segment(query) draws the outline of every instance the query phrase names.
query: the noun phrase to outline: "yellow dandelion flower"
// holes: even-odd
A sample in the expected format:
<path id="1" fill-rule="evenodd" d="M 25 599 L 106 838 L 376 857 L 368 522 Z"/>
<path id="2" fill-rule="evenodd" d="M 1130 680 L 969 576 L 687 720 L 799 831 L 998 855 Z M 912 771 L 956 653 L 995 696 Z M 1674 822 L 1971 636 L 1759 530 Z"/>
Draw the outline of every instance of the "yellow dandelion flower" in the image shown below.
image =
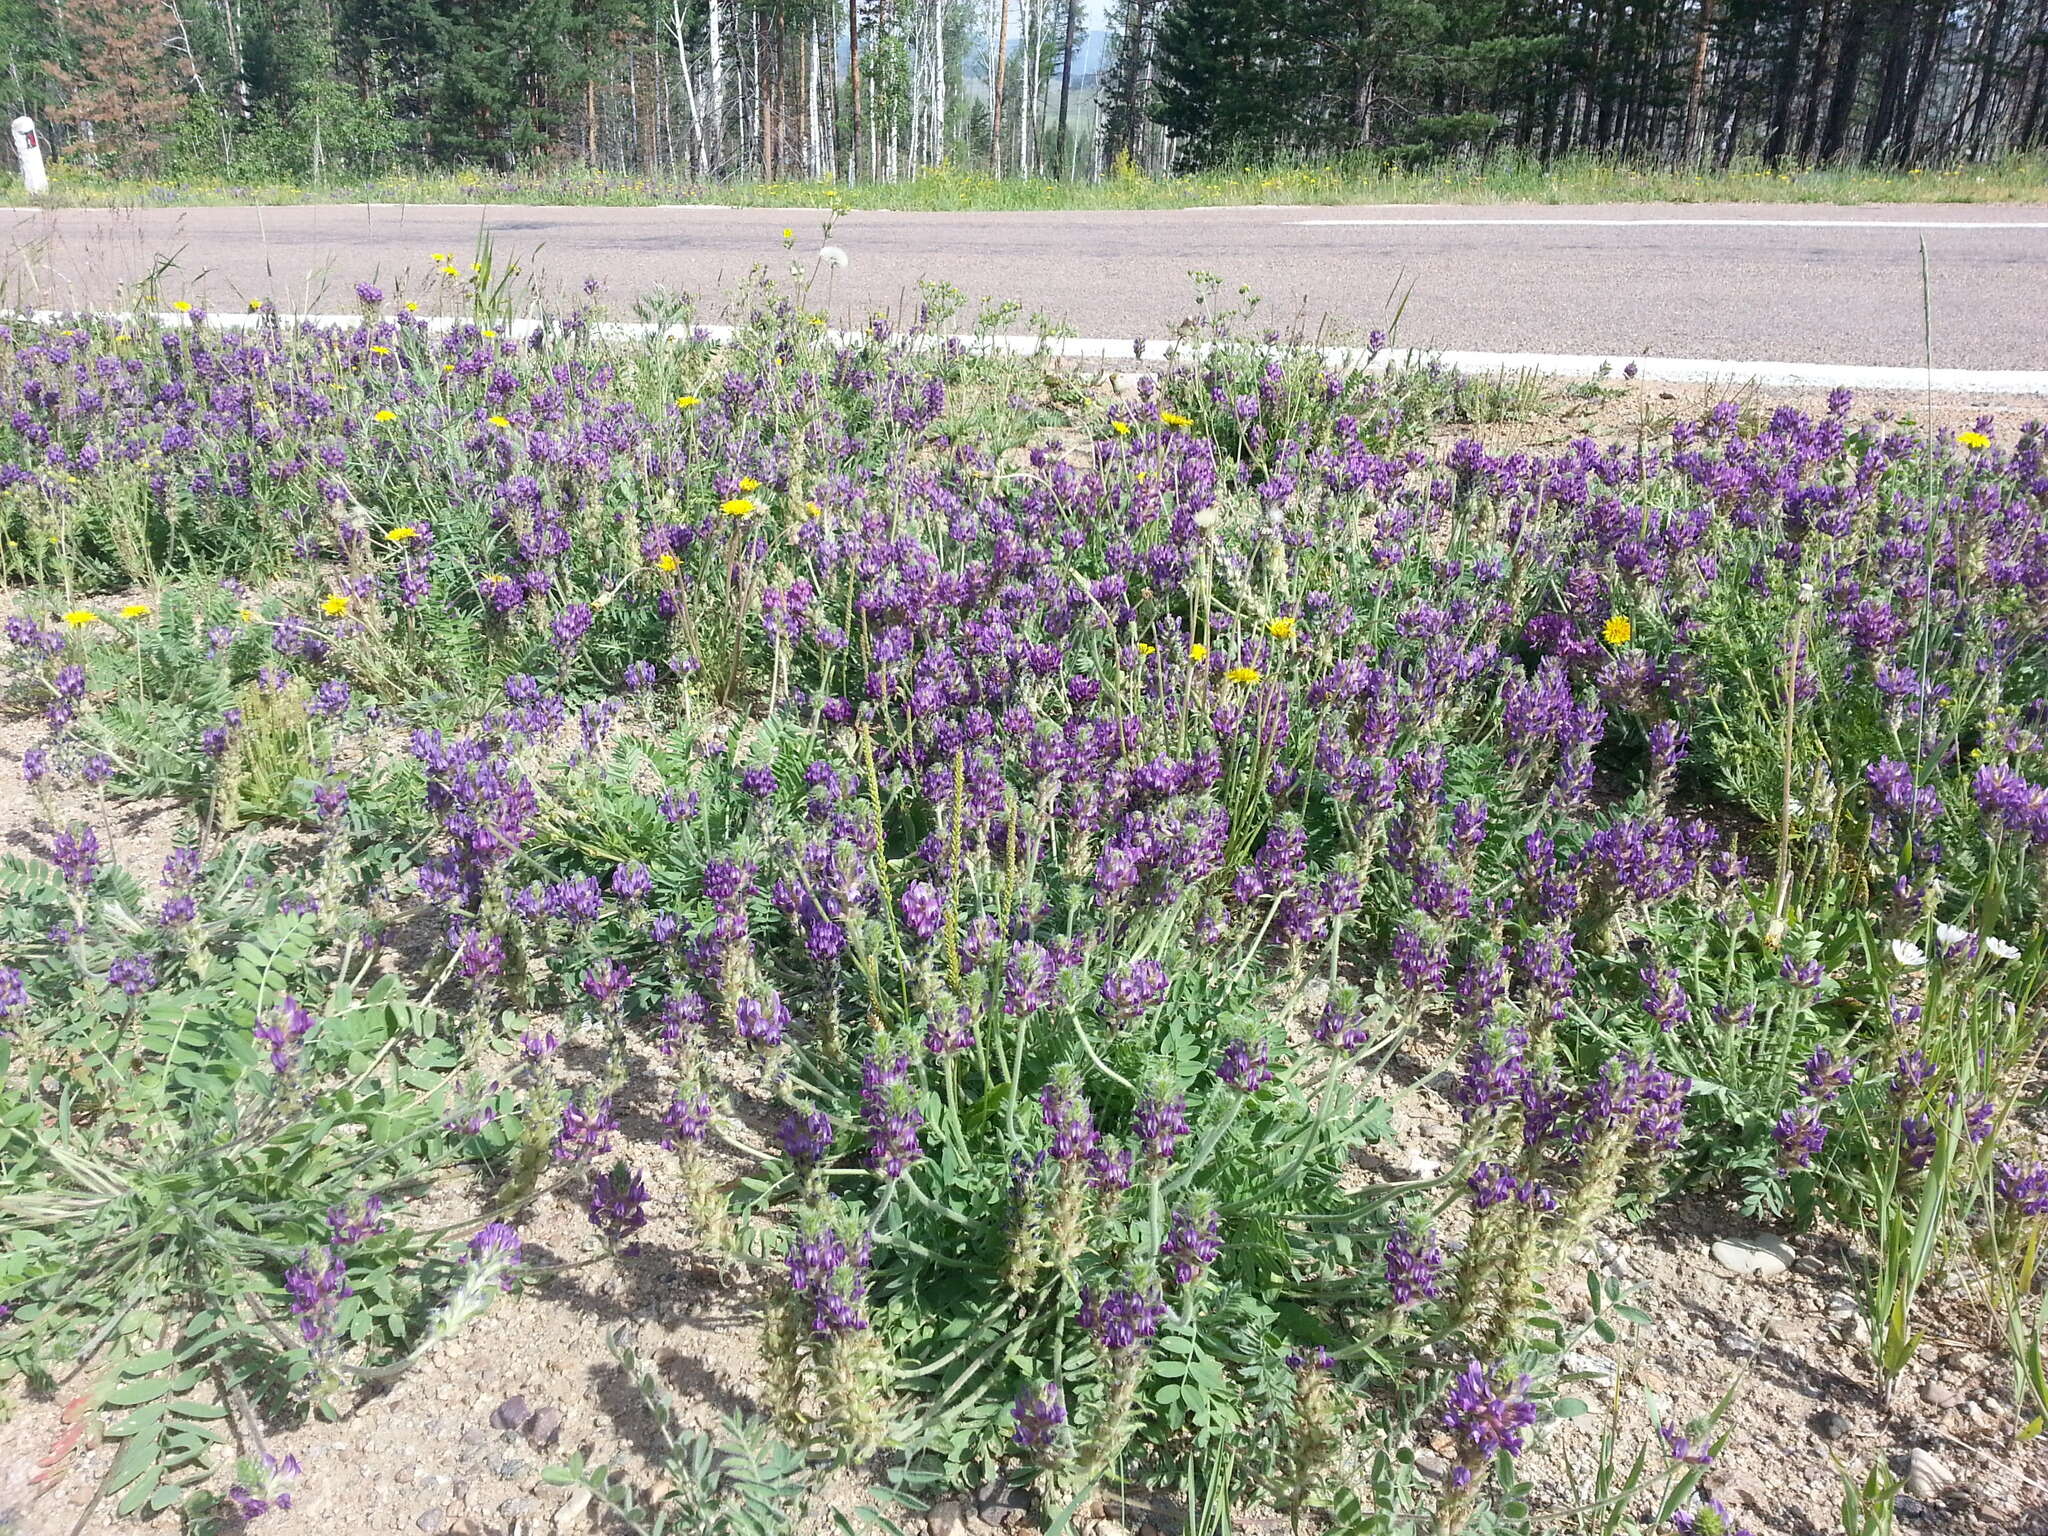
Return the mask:
<path id="1" fill-rule="evenodd" d="M 692 395 L 678 396 L 675 403 L 679 410 L 688 410 L 700 404 L 700 398 Z"/>
<path id="2" fill-rule="evenodd" d="M 174 311 L 181 313 L 189 313 L 193 307 L 190 302 L 181 299 L 173 303 L 172 307 Z"/>
<path id="3" fill-rule="evenodd" d="M 1976 431 L 1966 431 L 1958 434 L 1957 442 L 1966 449 L 1980 451 L 1989 447 L 1991 440 L 1987 435 Z"/>
<path id="4" fill-rule="evenodd" d="M 348 611 L 350 604 L 349 598 L 341 594 L 331 593 L 321 603 L 321 611 L 329 617 L 339 617 Z"/>
<path id="5" fill-rule="evenodd" d="M 501 415 L 492 415 L 487 419 L 489 425 L 499 428 L 508 428 L 511 424 L 507 418 Z"/>
<path id="6" fill-rule="evenodd" d="M 823 507 L 815 501 L 807 501 L 802 505 L 806 517 L 814 519 L 823 516 Z"/>
<path id="7" fill-rule="evenodd" d="M 260 299 L 253 298 L 248 301 L 248 310 L 253 313 L 260 312 L 263 306 L 263 301 Z"/>
<path id="8" fill-rule="evenodd" d="M 721 502 L 721 511 L 728 516 L 743 517 L 752 513 L 755 509 L 755 504 L 751 499 L 744 497 L 734 497 Z"/>
<path id="9" fill-rule="evenodd" d="M 782 238 L 785 240 L 793 239 L 793 229 L 785 227 L 782 232 Z"/>
<path id="10" fill-rule="evenodd" d="M 258 615 L 254 610 L 244 607 L 238 611 L 238 618 L 245 623 L 253 623 L 257 621 Z"/>
<path id="11" fill-rule="evenodd" d="M 444 264 L 440 269 L 443 275 L 451 277 L 455 277 L 460 275 L 458 269 L 451 264 Z"/>
<path id="12" fill-rule="evenodd" d="M 1603 639 L 1609 644 L 1619 646 L 1628 644 L 1632 638 L 1633 632 L 1632 623 L 1626 615 L 1614 614 L 1607 619 L 1603 627 Z"/>
<path id="13" fill-rule="evenodd" d="M 122 607 L 120 611 L 120 618 L 131 620 L 147 617 L 152 611 L 149 605 L 140 603 L 132 603 Z"/>
<path id="14" fill-rule="evenodd" d="M 443 374 L 454 373 L 457 366 L 452 363 L 443 363 L 442 368 Z"/>
<path id="15" fill-rule="evenodd" d="M 1229 669 L 1225 674 L 1225 681 L 1235 684 L 1248 685 L 1257 683 L 1260 679 L 1261 675 L 1257 668 L 1247 665 L 1242 665 Z"/>
<path id="16" fill-rule="evenodd" d="M 677 556 L 671 552 L 664 552 L 655 562 L 657 568 L 665 573 L 672 573 L 679 568 L 680 562 Z"/>
<path id="17" fill-rule="evenodd" d="M 743 492 L 750 493 L 760 488 L 760 482 L 751 476 L 742 478 L 739 482 L 739 489 Z"/>
<path id="18" fill-rule="evenodd" d="M 1160 416 L 1160 421 L 1163 426 L 1178 428 L 1187 428 L 1193 425 L 1192 418 L 1180 413 L 1171 411 L 1163 411 Z"/>
<path id="19" fill-rule="evenodd" d="M 388 346 L 380 345 L 372 345 L 368 350 L 375 355 L 390 355 L 391 350 Z"/>
<path id="20" fill-rule="evenodd" d="M 374 415 L 373 420 L 382 423 L 394 422 L 397 418 L 397 413 L 389 408 L 385 408 L 377 411 Z"/>
<path id="21" fill-rule="evenodd" d="M 1112 431 L 1119 436 L 1129 436 L 1132 430 L 1131 425 L 1127 422 L 1119 420 L 1111 423 Z"/>
<path id="22" fill-rule="evenodd" d="M 416 313 L 419 307 L 417 301 L 406 301 L 403 307 L 409 313 Z"/>
<path id="23" fill-rule="evenodd" d="M 1199 643 L 1194 643 L 1189 648 L 1188 654 L 1191 661 L 1200 662 L 1206 660 L 1209 655 L 1209 649 L 1206 645 Z"/>
<path id="24" fill-rule="evenodd" d="M 446 253 L 430 253 L 429 260 L 437 264 L 445 264 L 452 258 Z"/>
<path id="25" fill-rule="evenodd" d="M 67 611 L 60 615 L 61 621 L 69 627 L 76 629 L 99 621 L 100 617 L 95 611 L 80 608 Z"/>
<path id="26" fill-rule="evenodd" d="M 1136 648 L 1140 657 L 1148 657 L 1156 653 L 1156 647 L 1150 643 L 1138 642 Z"/>
<path id="27" fill-rule="evenodd" d="M 417 539 L 420 535 L 419 530 L 411 525 L 400 525 L 387 530 L 385 537 L 387 541 L 395 543 L 404 543 Z"/>
<path id="28" fill-rule="evenodd" d="M 496 339 L 498 333 L 493 329 L 484 329 L 480 334 L 487 339 Z"/>
<path id="29" fill-rule="evenodd" d="M 1291 641 L 1297 637 L 1298 621 L 1292 617 L 1279 617 L 1269 622 L 1267 628 L 1270 635 L 1282 641 Z"/>

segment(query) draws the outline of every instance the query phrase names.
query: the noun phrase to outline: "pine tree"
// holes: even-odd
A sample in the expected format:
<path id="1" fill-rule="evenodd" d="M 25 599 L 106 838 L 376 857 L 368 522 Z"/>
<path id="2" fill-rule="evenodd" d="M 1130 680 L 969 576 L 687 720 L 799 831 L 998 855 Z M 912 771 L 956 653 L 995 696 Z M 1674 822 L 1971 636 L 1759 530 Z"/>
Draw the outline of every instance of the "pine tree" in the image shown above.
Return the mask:
<path id="1" fill-rule="evenodd" d="M 165 18 L 160 9 L 126 0 L 69 0 L 63 23 L 74 51 L 71 62 L 46 64 L 49 73 L 64 89 L 63 115 L 78 128 L 88 160 L 101 168 L 127 173 L 145 170 L 184 108 L 185 98 L 179 87 L 179 73 L 167 45 Z"/>

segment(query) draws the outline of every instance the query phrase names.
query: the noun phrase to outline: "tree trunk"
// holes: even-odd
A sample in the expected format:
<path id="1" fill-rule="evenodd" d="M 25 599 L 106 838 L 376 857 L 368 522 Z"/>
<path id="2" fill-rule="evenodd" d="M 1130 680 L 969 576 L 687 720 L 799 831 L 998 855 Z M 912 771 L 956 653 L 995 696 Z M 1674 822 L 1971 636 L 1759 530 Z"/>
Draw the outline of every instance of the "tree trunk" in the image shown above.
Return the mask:
<path id="1" fill-rule="evenodd" d="M 1007 32 L 1009 0 L 996 0 L 998 8 L 998 22 L 993 65 L 991 115 L 991 163 L 994 174 L 999 177 L 1003 174 L 1002 136 L 1003 104 L 1007 56 Z"/>
<path id="2" fill-rule="evenodd" d="M 1793 0 L 1792 12 L 1784 46 L 1780 52 L 1775 73 L 1772 110 L 1763 156 L 1766 166 L 1775 171 L 1782 162 L 1790 143 L 1791 125 L 1799 68 L 1809 11 L 1805 0 Z"/>
<path id="3" fill-rule="evenodd" d="M 1868 28 L 1870 0 L 1847 0 L 1847 16 L 1844 24 L 1839 57 L 1819 151 L 1819 160 L 1832 163 L 1840 160 L 1845 153 L 1854 110 Z"/>
<path id="4" fill-rule="evenodd" d="M 1683 164 L 1690 165 L 1697 160 L 1701 144 L 1702 122 L 1702 99 L 1714 11 L 1714 0 L 1699 0 L 1699 15 L 1689 79 L 1681 137 L 1680 156 Z"/>
<path id="5" fill-rule="evenodd" d="M 1057 134 L 1057 152 L 1060 178 L 1064 180 L 1070 177 L 1068 137 L 1070 87 L 1075 47 L 1075 36 L 1080 0 L 1066 0 L 1064 35 L 1060 80 Z"/>

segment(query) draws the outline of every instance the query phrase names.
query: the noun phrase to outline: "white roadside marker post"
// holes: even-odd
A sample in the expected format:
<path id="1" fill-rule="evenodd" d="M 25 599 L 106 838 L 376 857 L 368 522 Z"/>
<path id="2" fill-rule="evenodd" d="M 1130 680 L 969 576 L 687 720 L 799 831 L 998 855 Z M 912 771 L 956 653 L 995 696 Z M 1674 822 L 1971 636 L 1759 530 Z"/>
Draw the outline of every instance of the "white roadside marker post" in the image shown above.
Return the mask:
<path id="1" fill-rule="evenodd" d="M 42 149 L 34 120 L 25 115 L 14 118 L 11 124 L 15 150 L 20 167 L 25 192 L 33 198 L 48 194 L 49 186 Z"/>

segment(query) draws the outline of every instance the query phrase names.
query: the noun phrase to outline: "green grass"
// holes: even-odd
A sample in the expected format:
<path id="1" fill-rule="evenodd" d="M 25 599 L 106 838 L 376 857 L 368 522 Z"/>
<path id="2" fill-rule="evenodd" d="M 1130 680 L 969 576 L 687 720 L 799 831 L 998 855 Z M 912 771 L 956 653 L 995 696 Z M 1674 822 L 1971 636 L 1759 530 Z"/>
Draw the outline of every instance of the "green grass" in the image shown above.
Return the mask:
<path id="1" fill-rule="evenodd" d="M 926 211 L 1026 211 L 1164 209 L 1214 205 L 1433 203 L 1769 202 L 1775 203 L 2048 202 L 2048 156 L 2029 155 L 1989 163 L 1892 169 L 1817 168 L 1771 172 L 1754 163 L 1704 174 L 1644 168 L 1589 157 L 1560 162 L 1547 171 L 1515 158 L 1477 166 L 1408 169 L 1368 162 L 1252 168 L 1165 178 L 1124 172 L 1093 183 L 995 177 L 982 171 L 945 167 L 904 182 L 848 185 L 819 181 L 709 182 L 584 171 L 406 173 L 312 187 L 221 179 L 145 181 L 104 178 L 60 168 L 49 201 L 52 206 L 101 207 L 373 202 L 554 204 L 616 206 L 685 203 Z"/>

